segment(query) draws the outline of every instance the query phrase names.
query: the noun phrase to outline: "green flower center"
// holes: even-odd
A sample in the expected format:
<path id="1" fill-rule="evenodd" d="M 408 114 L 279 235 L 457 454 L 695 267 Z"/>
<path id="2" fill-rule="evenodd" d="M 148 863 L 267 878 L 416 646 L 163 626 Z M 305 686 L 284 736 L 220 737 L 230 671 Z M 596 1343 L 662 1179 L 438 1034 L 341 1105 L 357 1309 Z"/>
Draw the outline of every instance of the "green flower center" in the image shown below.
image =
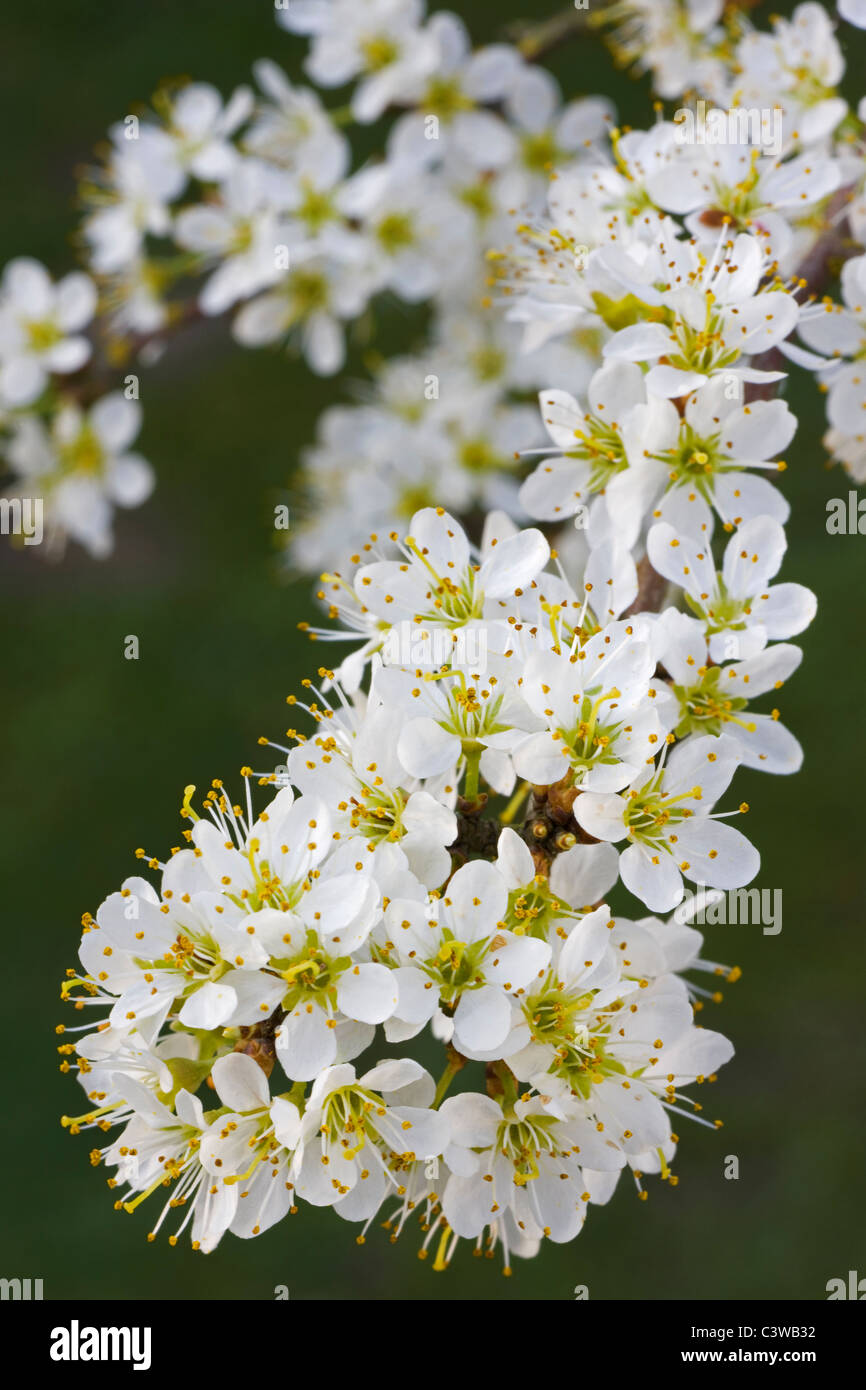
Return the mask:
<path id="1" fill-rule="evenodd" d="M 462 188 L 459 194 L 460 201 L 466 206 L 482 221 L 487 220 L 495 212 L 495 204 L 487 181 L 482 179 L 477 182 Z"/>
<path id="2" fill-rule="evenodd" d="M 293 307 L 294 317 L 298 319 L 307 317 L 327 308 L 329 300 L 328 282 L 324 275 L 315 271 L 306 269 L 297 269 L 291 277 L 289 287 Z"/>
<path id="3" fill-rule="evenodd" d="M 487 439 L 482 437 L 465 441 L 460 445 L 459 458 L 461 466 L 471 473 L 480 474 L 498 471 L 507 467 L 511 461 L 504 457 L 494 449 Z"/>
<path id="4" fill-rule="evenodd" d="M 475 103 L 464 93 L 457 80 L 443 77 L 435 78 L 430 84 L 420 109 L 437 117 L 447 123 L 462 112 L 473 109 Z"/>
<path id="5" fill-rule="evenodd" d="M 387 1111 L 379 1096 L 358 1086 L 346 1086 L 334 1091 L 325 1101 L 322 1114 L 321 1131 L 331 1145 L 338 1146 L 344 1158 L 351 1161 L 369 1140 L 374 1143 L 378 1137 L 371 1121 L 372 1114 L 383 1118 Z"/>
<path id="6" fill-rule="evenodd" d="M 183 977 L 184 990 L 191 984 L 196 986 L 216 980 L 229 968 L 223 961 L 217 944 L 209 932 L 187 926 L 179 932 L 176 939 L 159 960 L 136 959 L 136 964 L 144 971 L 176 972 Z"/>
<path id="7" fill-rule="evenodd" d="M 60 464 L 61 472 L 71 474 L 76 473 L 97 476 L 102 474 L 105 458 L 100 441 L 89 425 L 85 424 L 73 440 L 63 445 L 60 451 Z"/>
<path id="8" fill-rule="evenodd" d="M 539 605 L 547 617 L 555 649 L 559 654 L 564 650 L 577 650 L 583 647 L 588 640 L 601 631 L 601 626 L 590 607 L 579 605 L 575 608 L 571 609 L 561 604 L 543 602 Z M 581 621 L 577 622 L 576 614 L 581 614 Z"/>
<path id="9" fill-rule="evenodd" d="M 392 213 L 384 218 L 377 226 L 377 237 L 382 247 L 387 253 L 392 255 L 414 244 L 416 239 L 412 222 L 408 214 Z"/>
<path id="10" fill-rule="evenodd" d="M 298 211 L 299 218 L 306 223 L 310 230 L 316 231 L 336 216 L 336 212 L 330 192 L 316 188 L 311 182 L 305 180 L 303 198 Z"/>
<path id="11" fill-rule="evenodd" d="M 642 788 L 629 792 L 626 803 L 625 818 L 629 840 L 642 842 L 648 849 L 672 853 L 663 835 L 669 827 L 679 824 L 694 814 L 693 810 L 680 804 L 685 800 L 701 800 L 701 787 L 695 787 L 686 792 L 675 795 L 661 792 L 662 769 Z"/>
<path id="12" fill-rule="evenodd" d="M 674 684 L 673 691 L 680 704 L 680 720 L 675 731 L 677 739 L 681 739 L 693 732 L 701 732 L 717 736 L 723 732 L 726 724 L 734 723 L 747 730 L 753 730 L 755 725 L 738 716 L 748 707 L 748 701 L 741 697 L 723 696 L 719 688 L 722 668 L 714 666 L 709 668 L 699 668 L 699 681 L 689 686 Z"/>
<path id="13" fill-rule="evenodd" d="M 591 492 L 600 492 L 604 490 L 611 478 L 626 468 L 628 464 L 622 439 L 617 425 L 606 421 L 591 413 L 586 413 L 582 427 L 574 430 L 575 437 L 579 442 L 577 447 L 567 449 L 566 456 L 587 461 L 591 468 L 589 486 Z"/>
<path id="14" fill-rule="evenodd" d="M 469 944 L 458 940 L 448 928 L 442 930 L 442 941 L 437 954 L 424 962 L 422 968 L 438 988 L 441 1003 L 453 1005 L 464 991 L 480 987 L 485 983 L 482 964 L 489 950 L 496 946 L 497 936 Z M 500 944 L 504 944 L 504 939 L 499 938 Z"/>
<path id="15" fill-rule="evenodd" d="M 403 834 L 402 817 L 408 797 L 401 790 L 364 785 L 359 790 L 360 799 L 355 796 L 350 798 L 350 819 L 352 829 L 376 844 L 389 840 L 394 841 L 399 840 Z"/>
<path id="16" fill-rule="evenodd" d="M 405 489 L 401 492 L 396 508 L 397 515 L 409 519 L 419 510 L 435 505 L 436 498 L 433 489 L 428 486 L 419 484 Z"/>
<path id="17" fill-rule="evenodd" d="M 59 328 L 50 320 L 34 321 L 27 323 L 26 328 L 29 346 L 35 352 L 43 352 L 50 349 L 63 339 L 63 335 Z"/>
<path id="18" fill-rule="evenodd" d="M 717 590 L 710 600 L 695 600 L 688 592 L 684 595 L 687 604 L 695 614 L 705 622 L 708 635 L 727 630 L 745 630 L 746 620 L 750 615 L 753 601 L 751 597 L 739 598 L 729 595 L 721 574 L 717 574 Z"/>
<path id="19" fill-rule="evenodd" d="M 504 921 L 506 927 L 516 935 L 532 936 L 547 941 L 552 923 L 558 920 L 576 916 L 568 905 L 561 902 L 550 891 L 548 878 L 539 875 L 532 883 L 510 891 L 507 910 Z"/>
<path id="20" fill-rule="evenodd" d="M 562 154 L 551 131 L 547 130 L 541 132 L 525 134 L 522 141 L 522 155 L 525 166 L 533 172 L 545 172 L 560 160 Z"/>
<path id="21" fill-rule="evenodd" d="M 709 500 L 712 494 L 715 475 L 722 472 L 732 471 L 732 465 L 724 463 L 724 457 L 718 452 L 719 434 L 705 439 L 697 435 L 691 425 L 683 423 L 677 446 L 657 456 L 670 467 L 670 482 L 672 486 L 693 486 Z"/>
<path id="22" fill-rule="evenodd" d="M 579 994 L 565 989 L 551 972 L 539 991 L 528 998 L 524 1004 L 524 1014 L 534 1041 L 559 1047 L 566 1043 L 586 1048 L 589 1036 L 586 1020 L 581 1021 L 579 1016 L 586 1014 L 592 1003 L 593 992 Z"/>
<path id="23" fill-rule="evenodd" d="M 601 764 L 614 764 L 619 761 L 614 746 L 621 731 L 630 732 L 630 727 L 617 720 L 606 724 L 600 721 L 601 708 L 606 702 L 621 699 L 621 692 L 615 688 L 599 695 L 597 691 L 585 692 L 580 699 L 579 713 L 572 727 L 557 730 L 558 740 L 568 750 L 574 781 L 582 780 L 588 771 Z"/>
<path id="24" fill-rule="evenodd" d="M 398 46 L 385 35 L 375 35 L 364 39 L 361 43 L 360 48 L 365 64 L 365 72 L 378 72 L 396 60 L 400 51 Z"/>
<path id="25" fill-rule="evenodd" d="M 282 1005 L 289 1013 L 300 1006 L 329 1004 L 336 1008 L 336 986 L 340 976 L 351 965 L 350 957 L 330 958 L 324 950 L 315 931 L 308 930 L 306 934 L 306 946 L 292 956 L 273 960 L 273 968 L 285 981 L 287 989 Z"/>
<path id="26" fill-rule="evenodd" d="M 464 671 L 459 669 L 454 672 L 447 672 L 445 677 L 449 682 L 447 690 L 447 712 L 437 720 L 443 729 L 471 745 L 477 740 L 503 731 L 507 726 L 498 720 L 502 704 L 502 696 L 492 697 L 490 686 L 494 685 L 495 677 L 488 678 L 488 684 L 483 688 L 467 683 Z"/>
<path id="27" fill-rule="evenodd" d="M 477 350 L 470 359 L 472 367 L 479 380 L 484 381 L 492 381 L 499 380 L 507 366 L 507 357 L 503 351 L 492 346 L 486 346 Z"/>
<path id="28" fill-rule="evenodd" d="M 553 1155 L 559 1152 L 554 1133 L 558 1122 L 553 1116 L 535 1114 L 521 1119 L 506 1117 L 498 1128 L 495 1148 L 513 1163 L 515 1172 L 514 1183 L 521 1187 L 539 1176 L 538 1160 L 544 1155 Z"/>
<path id="29" fill-rule="evenodd" d="M 676 318 L 672 328 L 677 347 L 667 356 L 667 363 L 680 370 L 709 374 L 736 361 L 740 354 L 739 346 L 731 347 L 726 344 L 723 331 L 724 325 L 722 316 L 712 308 L 714 296 L 708 292 L 705 321 L 703 329 L 697 329 L 680 317 Z"/>
<path id="30" fill-rule="evenodd" d="M 455 583 L 449 576 L 440 576 L 412 538 L 407 538 L 406 544 L 432 578 L 432 606 L 426 613 L 417 615 L 416 621 L 430 620 L 446 626 L 463 627 L 470 619 L 480 619 L 483 615 L 484 593 L 476 589 L 476 572 L 471 565 L 466 568 L 460 581 Z"/>

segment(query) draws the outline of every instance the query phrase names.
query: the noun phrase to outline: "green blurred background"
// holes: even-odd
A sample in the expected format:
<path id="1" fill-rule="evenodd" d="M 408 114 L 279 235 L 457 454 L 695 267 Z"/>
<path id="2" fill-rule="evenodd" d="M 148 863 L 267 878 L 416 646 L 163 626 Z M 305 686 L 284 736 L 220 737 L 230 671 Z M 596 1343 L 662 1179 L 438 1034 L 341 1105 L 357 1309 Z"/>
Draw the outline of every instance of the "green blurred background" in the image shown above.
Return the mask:
<path id="1" fill-rule="evenodd" d="M 819 594 L 819 617 L 805 639 L 806 661 L 781 700 L 783 717 L 806 745 L 806 769 L 792 781 L 741 773 L 736 787 L 752 804 L 749 829 L 763 856 L 759 885 L 784 889 L 784 928 L 775 938 L 752 926 L 708 928 L 708 955 L 744 967 L 744 977 L 702 1020 L 729 1033 L 739 1050 L 706 1103 L 726 1124 L 718 1134 L 683 1124 L 676 1190 L 651 1179 L 649 1201 L 640 1204 L 626 1179 L 608 1209 L 594 1208 L 577 1243 L 546 1249 L 505 1281 L 498 1260 L 479 1262 L 463 1247 L 446 1275 L 419 1262 L 412 1228 L 394 1248 L 375 1226 L 362 1249 L 339 1218 L 309 1208 L 252 1243 L 228 1237 L 211 1257 L 145 1240 L 149 1216 L 115 1214 L 103 1174 L 87 1163 L 91 1139 L 63 1133 L 58 1116 L 78 1108 L 78 1083 L 57 1071 L 58 983 L 76 954 L 80 917 L 135 868 L 134 847 L 162 854 L 176 841 L 183 784 L 231 776 L 254 755 L 257 735 L 281 733 L 286 694 L 312 664 L 295 624 L 309 613 L 307 583 L 288 585 L 277 570 L 270 522 L 321 409 L 344 393 L 346 381 L 324 382 L 279 354 L 242 352 L 219 330 L 193 333 L 141 376 L 145 423 L 140 446 L 158 469 L 158 491 L 145 508 L 120 518 L 115 556 L 100 565 L 73 548 L 62 566 L 45 565 L 37 551 L 0 551 L 5 792 L 0 807 L 9 967 L 4 998 L 4 1036 L 10 1070 L 3 1113 L 2 1276 L 43 1278 L 48 1298 L 272 1298 L 275 1285 L 287 1285 L 292 1299 L 571 1299 L 575 1285 L 588 1284 L 591 1299 L 824 1299 L 826 1280 L 866 1266 L 863 1211 L 863 832 L 863 538 L 826 535 L 825 499 L 848 494 L 847 477 L 823 467 L 821 402 L 808 380 L 791 383 L 802 423 L 784 486 L 794 506 L 784 578 L 805 582 Z M 36 254 L 59 275 L 73 263 L 74 173 L 109 126 L 167 77 L 185 74 L 231 89 L 259 56 L 273 56 L 297 76 L 305 44 L 277 29 L 269 0 L 149 0 L 145 6 L 70 0 L 50 7 L 6 5 L 0 31 L 7 72 L 0 96 L 0 140 L 6 213 L 0 233 L 0 264 L 15 254 Z M 573 94 L 605 90 L 618 102 L 623 121 L 646 125 L 648 88 L 616 73 L 597 42 L 586 38 L 557 53 L 550 64 Z M 478 41 L 491 41 L 516 17 L 544 18 L 558 7 L 505 0 L 464 0 L 459 8 Z M 376 345 L 388 350 L 413 332 L 411 320 L 394 314 L 379 329 Z M 854 102 L 866 52 L 863 36 L 845 28 Z M 140 660 L 123 659 L 124 637 L 139 636 Z M 722 1176 L 729 1153 L 740 1159 L 739 1181 Z M 347 376 L 363 372 L 356 351 Z"/>

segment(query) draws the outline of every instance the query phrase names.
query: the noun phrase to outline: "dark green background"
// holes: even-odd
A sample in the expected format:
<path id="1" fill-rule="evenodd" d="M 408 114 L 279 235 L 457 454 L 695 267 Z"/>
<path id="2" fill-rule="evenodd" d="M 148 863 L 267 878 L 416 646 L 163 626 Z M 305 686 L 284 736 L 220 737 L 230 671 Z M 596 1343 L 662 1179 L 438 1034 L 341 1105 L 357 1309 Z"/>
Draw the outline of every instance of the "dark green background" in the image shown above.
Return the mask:
<path id="1" fill-rule="evenodd" d="M 825 532 L 825 499 L 848 494 L 847 478 L 824 468 L 821 403 L 808 380 L 791 383 L 802 424 L 784 484 L 794 507 L 785 577 L 809 584 L 819 595 L 819 617 L 805 639 L 806 662 L 781 699 L 783 717 L 806 745 L 806 770 L 792 781 L 740 773 L 737 786 L 753 805 L 749 828 L 764 857 L 759 884 L 784 889 L 784 930 L 775 938 L 749 927 L 711 927 L 707 954 L 744 967 L 744 978 L 702 1021 L 722 1027 L 738 1046 L 707 1107 L 727 1126 L 716 1134 L 683 1124 L 676 1191 L 656 1181 L 642 1205 L 625 1179 L 609 1209 L 593 1208 L 580 1240 L 518 1265 L 513 1280 L 463 1247 L 447 1275 L 418 1262 L 411 1228 L 395 1249 L 377 1228 L 361 1250 L 338 1217 L 309 1209 L 252 1243 L 229 1238 L 209 1258 L 145 1241 L 149 1216 L 115 1214 L 103 1174 L 88 1166 L 89 1137 L 69 1138 L 57 1118 L 78 1106 L 78 1083 L 58 1073 L 53 1024 L 72 1015 L 57 1003 L 57 983 L 76 956 L 80 917 L 136 867 L 131 853 L 139 843 L 162 855 L 176 840 L 182 786 L 234 775 L 254 755 L 257 735 L 282 731 L 285 695 L 312 664 L 294 625 L 308 613 L 306 583 L 290 587 L 278 577 L 269 522 L 319 412 L 342 391 L 277 354 L 240 352 L 219 329 L 178 342 L 157 369 L 142 370 L 143 449 L 158 469 L 158 492 L 146 507 L 120 519 L 115 557 L 99 565 L 73 549 L 62 567 L 45 565 L 38 551 L 0 553 L 5 600 L 2 606 L 4 929 L 5 937 L 2 1276 L 44 1278 L 47 1297 L 272 1298 L 275 1285 L 288 1285 L 292 1298 L 571 1299 L 575 1284 L 588 1284 L 591 1298 L 824 1298 L 827 1279 L 866 1267 L 863 1221 L 863 737 L 863 539 Z M 149 0 L 145 6 L 76 0 L 53 6 L 6 5 L 0 28 L 6 73 L 0 96 L 3 195 L 0 259 L 34 253 L 59 274 L 72 266 L 74 171 L 108 127 L 167 77 L 187 73 L 227 88 L 248 78 L 250 61 L 267 53 L 297 72 L 304 45 L 276 28 L 268 0 Z M 586 39 L 557 54 L 552 64 L 572 92 L 610 91 L 633 124 L 647 123 L 647 87 L 617 75 L 597 43 Z M 522 9 L 514 0 L 465 0 L 460 8 L 478 40 L 490 40 Z M 412 328 L 396 315 L 379 333 L 385 349 Z M 851 72 L 863 71 L 863 38 L 848 28 Z M 140 637 L 140 661 L 123 659 L 124 636 Z M 740 1156 L 740 1180 L 722 1177 L 726 1154 Z M 556 7 L 525 5 L 540 19 Z"/>

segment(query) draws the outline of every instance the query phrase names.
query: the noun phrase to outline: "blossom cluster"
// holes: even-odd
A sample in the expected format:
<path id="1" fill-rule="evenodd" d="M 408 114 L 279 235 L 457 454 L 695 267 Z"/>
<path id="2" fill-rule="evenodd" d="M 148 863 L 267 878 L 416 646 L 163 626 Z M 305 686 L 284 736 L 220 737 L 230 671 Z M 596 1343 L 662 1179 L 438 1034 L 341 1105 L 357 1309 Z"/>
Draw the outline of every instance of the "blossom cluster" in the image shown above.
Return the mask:
<path id="1" fill-rule="evenodd" d="M 712 1076 L 733 1052 L 724 1036 L 694 1024 L 695 989 L 679 973 L 702 965 L 699 933 L 671 918 L 614 916 L 606 900 L 618 879 L 651 913 L 670 913 L 684 898 L 684 877 L 706 889 L 734 889 L 755 877 L 759 855 L 727 818 L 749 808 L 716 811 L 740 764 L 786 773 L 800 765 L 800 746 L 773 713 L 749 708 L 797 667 L 800 650 L 783 640 L 807 622 L 812 598 L 801 586 L 769 584 L 781 558 L 782 527 L 766 516 L 740 527 L 716 575 L 709 552 L 661 521 L 650 531 L 650 552 L 659 572 L 693 570 L 693 618 L 673 608 L 630 616 L 638 575 L 628 549 L 609 541 L 594 549 L 582 576 L 570 579 L 537 529 L 517 530 L 503 513 L 491 513 L 480 552 L 444 509 L 421 509 L 395 558 L 365 562 L 342 592 L 342 613 L 371 619 L 369 636 L 338 672 L 323 668 L 289 704 L 313 721 L 308 734 L 292 728 L 275 772 L 245 770 L 246 805 L 236 804 L 217 780 L 196 813 L 190 786 L 182 809 L 192 824 L 166 863 L 150 860 L 160 884 L 131 877 L 85 921 L 78 969 L 70 969 L 63 993 L 81 1010 L 97 1007 L 101 1022 L 61 1048 L 75 1063 L 92 1109 L 65 1122 L 74 1129 L 124 1127 L 92 1160 L 110 1166 L 128 1212 L 162 1186 L 171 1188 L 151 1232 L 177 1207 L 197 1249 L 211 1250 L 226 1230 L 249 1238 L 310 1201 L 366 1228 L 384 1208 L 398 1232 L 416 1211 L 441 1267 L 461 1237 L 503 1248 L 505 1262 L 579 1233 L 589 1204 L 607 1202 L 623 1170 L 668 1177 L 677 1142 L 670 1116 L 694 1114 L 682 1088 Z M 439 1084 L 412 1056 L 379 1056 L 357 1074 L 354 1059 L 386 1046 L 398 1052 L 429 1028 L 448 1050 Z M 744 656 L 728 663 L 715 643 L 741 633 Z M 462 1069 L 486 1085 L 445 1096 Z M 251 783 L 279 789 L 256 815 Z"/>
<path id="2" fill-rule="evenodd" d="M 318 373 L 336 373 L 345 361 L 345 331 L 384 291 L 431 307 L 426 346 L 380 364 L 364 401 L 328 409 L 304 465 L 310 512 L 290 551 L 298 570 L 322 572 L 316 597 L 326 616 L 303 625 L 316 645 L 342 651 L 287 701 L 299 725 L 262 744 L 269 765 L 244 769 L 240 801 L 216 780 L 198 809 L 186 788 L 183 839 L 165 861 L 138 851 L 157 878 L 131 877 L 90 916 L 62 994 L 99 1020 L 59 1047 L 88 1097 L 70 1129 L 122 1130 L 93 1154 L 127 1212 L 167 1188 L 151 1226 L 211 1251 L 227 1231 L 251 1238 L 307 1203 L 330 1207 L 361 1230 L 384 1218 L 395 1235 L 420 1216 L 422 1252 L 443 1268 L 461 1238 L 511 1259 L 572 1238 L 625 1172 L 671 1180 L 681 1118 L 707 1122 L 693 1093 L 733 1055 L 728 1040 L 697 1022 L 706 992 L 690 972 L 737 973 L 703 957 L 701 936 L 681 918 L 687 882 L 703 901 L 753 882 L 761 858 L 733 821 L 749 808 L 729 791 L 739 769 L 795 774 L 803 753 L 773 700 L 802 658 L 794 642 L 816 614 L 815 595 L 780 573 L 790 509 L 780 482 L 797 419 L 782 394 L 789 359 L 827 378 L 831 422 L 856 454 L 863 256 L 846 263 L 841 308 L 812 299 L 799 269 L 826 234 L 840 190 L 857 219 L 859 122 L 837 94 L 842 56 L 825 10 L 807 3 L 763 36 L 740 16 L 735 34 L 719 31 L 720 6 L 649 0 L 610 7 L 620 57 L 637 44 L 666 99 L 696 88 L 715 100 L 779 99 L 783 147 L 687 142 L 677 118 L 621 133 L 605 99 L 563 102 L 557 83 L 516 44 L 473 50 L 461 21 L 411 0 L 296 0 L 280 18 L 311 41 L 305 72 L 318 88 L 353 86 L 348 118 L 363 125 L 391 116 L 384 158 L 353 172 L 343 119 L 267 61 L 227 103 L 202 84 L 161 95 L 155 118 L 115 132 L 110 160 L 93 176 L 83 234 L 116 334 L 153 340 L 181 314 L 176 289 L 197 276 L 196 313 L 228 314 L 241 344 L 294 343 Z M 145 476 L 105 398 L 91 407 L 87 428 L 115 461 L 99 478 Z M 67 347 L 43 361 L 34 348 L 9 376 L 27 404 L 87 349 Z M 79 342 L 88 291 L 41 281 L 64 344 Z M 26 415 L 13 423 L 19 457 L 28 458 Z M 437 1078 L 423 1064 L 433 1040 L 444 1050 Z"/>
<path id="3" fill-rule="evenodd" d="M 330 377 L 345 365 L 347 331 L 363 341 L 385 296 L 430 308 L 427 344 L 389 361 L 368 353 L 372 377 L 360 404 L 336 404 L 324 413 L 297 482 L 302 520 L 289 537 L 288 561 L 296 571 L 318 572 L 326 548 L 333 563 L 371 532 L 404 525 L 420 505 L 443 505 L 459 516 L 498 506 L 520 521 L 536 514 L 521 493 L 526 453 L 545 444 L 530 393 L 551 388 L 580 396 L 606 356 L 654 362 L 653 391 L 662 397 L 723 356 L 718 321 L 738 330 L 738 357 L 770 354 L 815 317 L 798 272 L 843 214 L 855 240 L 864 232 L 863 112 L 840 97 L 845 62 L 830 17 L 820 4 L 806 3 L 762 33 L 737 9 L 722 24 L 722 1 L 622 0 L 598 13 L 616 55 L 627 63 L 637 52 L 666 101 L 696 93 L 726 109 L 759 107 L 780 118 L 779 140 L 769 145 L 759 122 L 724 144 L 685 139 L 681 111 L 646 128 L 619 133 L 613 104 L 601 95 L 569 101 L 525 41 L 473 48 L 463 20 L 447 11 L 426 15 L 423 0 L 311 0 L 276 10 L 282 27 L 309 40 L 305 85 L 291 82 L 270 58 L 255 64 L 255 86 L 241 86 L 225 100 L 205 81 L 163 88 L 149 110 L 114 124 L 107 151 L 83 178 L 80 237 L 87 268 L 55 283 L 27 257 L 9 264 L 0 287 L 0 427 L 12 493 L 41 496 L 56 546 L 68 535 L 98 556 L 111 550 L 113 508 L 141 504 L 154 485 L 150 465 L 129 449 L 140 424 L 135 373 L 110 381 L 119 364 L 144 367 L 192 318 L 228 316 L 238 344 L 299 352 L 314 372 Z M 711 325 L 696 295 L 690 311 L 646 290 L 670 241 L 678 243 L 690 289 L 721 296 Z M 863 469 L 859 422 L 833 412 L 827 446 L 856 474 Z M 381 156 L 356 165 L 346 126 L 386 122 Z M 755 239 L 737 276 L 723 244 L 737 233 Z M 611 338 L 646 318 L 656 325 L 645 355 L 636 331 L 611 348 Z M 825 359 L 789 343 L 785 350 L 823 377 Z M 322 95 L 349 84 L 349 106 L 329 109 Z M 665 372 L 668 345 L 681 362 L 680 377 Z M 108 382 L 110 429 L 97 407 Z M 763 310 L 778 309 L 766 329 Z"/>

